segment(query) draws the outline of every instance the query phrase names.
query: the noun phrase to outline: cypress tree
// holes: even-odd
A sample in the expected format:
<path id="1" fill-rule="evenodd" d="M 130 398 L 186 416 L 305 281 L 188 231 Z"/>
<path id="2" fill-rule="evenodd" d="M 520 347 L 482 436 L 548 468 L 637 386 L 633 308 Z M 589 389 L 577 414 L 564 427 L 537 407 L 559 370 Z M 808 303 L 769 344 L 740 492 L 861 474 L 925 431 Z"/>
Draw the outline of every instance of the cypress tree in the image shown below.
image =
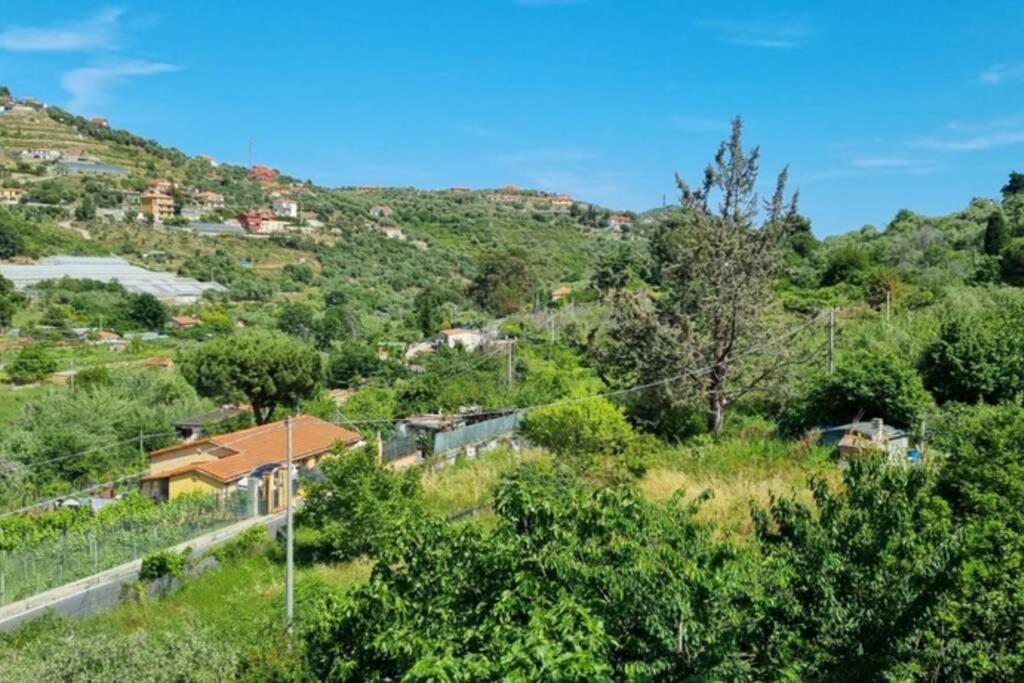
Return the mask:
<path id="1" fill-rule="evenodd" d="M 998 210 L 992 213 L 987 222 L 984 238 L 984 250 L 986 254 L 994 256 L 1000 254 L 1005 247 L 1009 237 L 1008 229 L 1006 219 L 1002 212 Z"/>

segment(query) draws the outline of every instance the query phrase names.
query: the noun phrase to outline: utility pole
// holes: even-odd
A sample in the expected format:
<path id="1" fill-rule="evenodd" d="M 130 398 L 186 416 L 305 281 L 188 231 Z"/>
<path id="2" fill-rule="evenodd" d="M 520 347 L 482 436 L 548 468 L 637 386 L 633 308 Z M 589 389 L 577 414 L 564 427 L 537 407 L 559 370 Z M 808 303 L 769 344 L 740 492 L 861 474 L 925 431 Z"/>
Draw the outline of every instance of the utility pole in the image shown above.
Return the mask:
<path id="1" fill-rule="evenodd" d="M 294 603 L 294 556 L 292 478 L 292 452 L 293 448 L 292 435 L 292 419 L 289 415 L 285 420 L 286 426 L 286 460 L 287 464 L 286 479 L 286 532 L 287 536 L 286 543 L 286 622 L 289 650 L 292 646 Z"/>
<path id="2" fill-rule="evenodd" d="M 887 323 L 890 319 L 891 311 L 891 291 L 886 289 L 886 299 L 885 303 L 886 319 Z"/>
<path id="3" fill-rule="evenodd" d="M 555 336 L 554 315 L 552 315 L 549 319 L 550 337 L 549 346 L 553 346 L 555 340 Z"/>
<path id="4" fill-rule="evenodd" d="M 830 307 L 829 314 L 828 349 L 828 365 L 827 369 L 829 374 L 834 373 L 834 353 L 835 331 L 835 309 Z"/>
<path id="5" fill-rule="evenodd" d="M 507 381 L 509 389 L 512 389 L 513 379 L 513 352 L 514 340 L 510 339 L 507 345 Z"/>

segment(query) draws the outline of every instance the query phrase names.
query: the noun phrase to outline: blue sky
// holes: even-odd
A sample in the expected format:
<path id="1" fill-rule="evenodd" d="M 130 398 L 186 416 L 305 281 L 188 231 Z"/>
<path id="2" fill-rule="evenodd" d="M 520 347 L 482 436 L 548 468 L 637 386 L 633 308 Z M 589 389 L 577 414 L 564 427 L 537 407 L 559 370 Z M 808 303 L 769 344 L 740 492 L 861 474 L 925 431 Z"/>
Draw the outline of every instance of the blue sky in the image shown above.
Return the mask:
<path id="1" fill-rule="evenodd" d="M 329 185 L 359 184 L 492 187 L 509 183 L 568 193 L 616 208 L 640 210 L 676 200 L 673 172 L 696 180 L 736 113 L 747 121 L 747 142 L 761 144 L 766 192 L 778 167 L 790 163 L 791 179 L 819 236 L 886 222 L 902 207 L 932 215 L 957 210 L 975 196 L 995 196 L 1010 169 L 1024 167 L 1024 3 L 917 2 L 801 3 L 586 0 L 505 0 L 247 3 L 182 0 L 111 5 L 35 0 L 5 4 L 0 20 L 0 80 L 21 95 L 31 95 L 195 153 L 245 163 L 250 137 L 255 141 L 254 160 Z"/>

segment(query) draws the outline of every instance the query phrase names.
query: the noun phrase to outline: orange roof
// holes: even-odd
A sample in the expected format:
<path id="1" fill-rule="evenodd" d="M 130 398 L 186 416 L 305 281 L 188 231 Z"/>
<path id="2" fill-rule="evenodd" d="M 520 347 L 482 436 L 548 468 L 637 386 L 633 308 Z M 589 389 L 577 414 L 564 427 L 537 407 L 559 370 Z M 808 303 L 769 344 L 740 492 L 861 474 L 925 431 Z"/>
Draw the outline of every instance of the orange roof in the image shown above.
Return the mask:
<path id="1" fill-rule="evenodd" d="M 552 291 L 552 296 L 566 296 L 572 293 L 572 289 L 566 286 L 562 286 Z"/>
<path id="2" fill-rule="evenodd" d="M 201 321 L 191 316 L 185 315 L 180 316 L 173 316 L 169 319 L 176 324 L 184 326 L 185 325 L 199 325 L 203 323 Z"/>
<path id="3" fill-rule="evenodd" d="M 146 359 L 145 364 L 150 366 L 165 367 L 173 364 L 173 359 L 169 357 L 165 356 L 154 356 Z"/>
<path id="4" fill-rule="evenodd" d="M 284 420 L 157 450 L 150 453 L 151 457 L 170 453 L 179 449 L 193 449 L 199 446 L 211 446 L 210 452 L 219 451 L 217 459 L 193 463 L 177 468 L 150 473 L 143 479 L 158 479 L 189 471 L 195 471 L 225 483 L 239 479 L 260 466 L 283 463 L 286 459 L 286 432 Z M 329 451 L 337 441 L 346 445 L 353 445 L 362 439 L 359 435 L 315 417 L 306 415 L 295 418 L 292 423 L 293 459 L 300 460 Z"/>

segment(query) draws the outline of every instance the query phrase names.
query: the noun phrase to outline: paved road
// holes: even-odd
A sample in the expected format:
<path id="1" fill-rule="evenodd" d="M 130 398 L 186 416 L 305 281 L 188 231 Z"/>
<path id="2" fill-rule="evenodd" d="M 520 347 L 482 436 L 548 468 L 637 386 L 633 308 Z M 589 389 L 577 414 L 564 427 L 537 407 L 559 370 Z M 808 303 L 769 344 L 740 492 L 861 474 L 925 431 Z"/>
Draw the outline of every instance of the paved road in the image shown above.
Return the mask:
<path id="1" fill-rule="evenodd" d="M 9 631 L 51 610 L 64 615 L 84 615 L 116 605 L 120 600 L 122 585 L 137 579 L 142 560 L 139 559 L 8 605 L 0 607 L 0 631 Z M 285 522 L 285 513 L 248 519 L 180 544 L 172 549 L 179 551 L 191 546 L 194 557 L 219 544 L 229 540 L 250 527 L 259 524 L 267 526 L 269 534 L 273 535 Z"/>

